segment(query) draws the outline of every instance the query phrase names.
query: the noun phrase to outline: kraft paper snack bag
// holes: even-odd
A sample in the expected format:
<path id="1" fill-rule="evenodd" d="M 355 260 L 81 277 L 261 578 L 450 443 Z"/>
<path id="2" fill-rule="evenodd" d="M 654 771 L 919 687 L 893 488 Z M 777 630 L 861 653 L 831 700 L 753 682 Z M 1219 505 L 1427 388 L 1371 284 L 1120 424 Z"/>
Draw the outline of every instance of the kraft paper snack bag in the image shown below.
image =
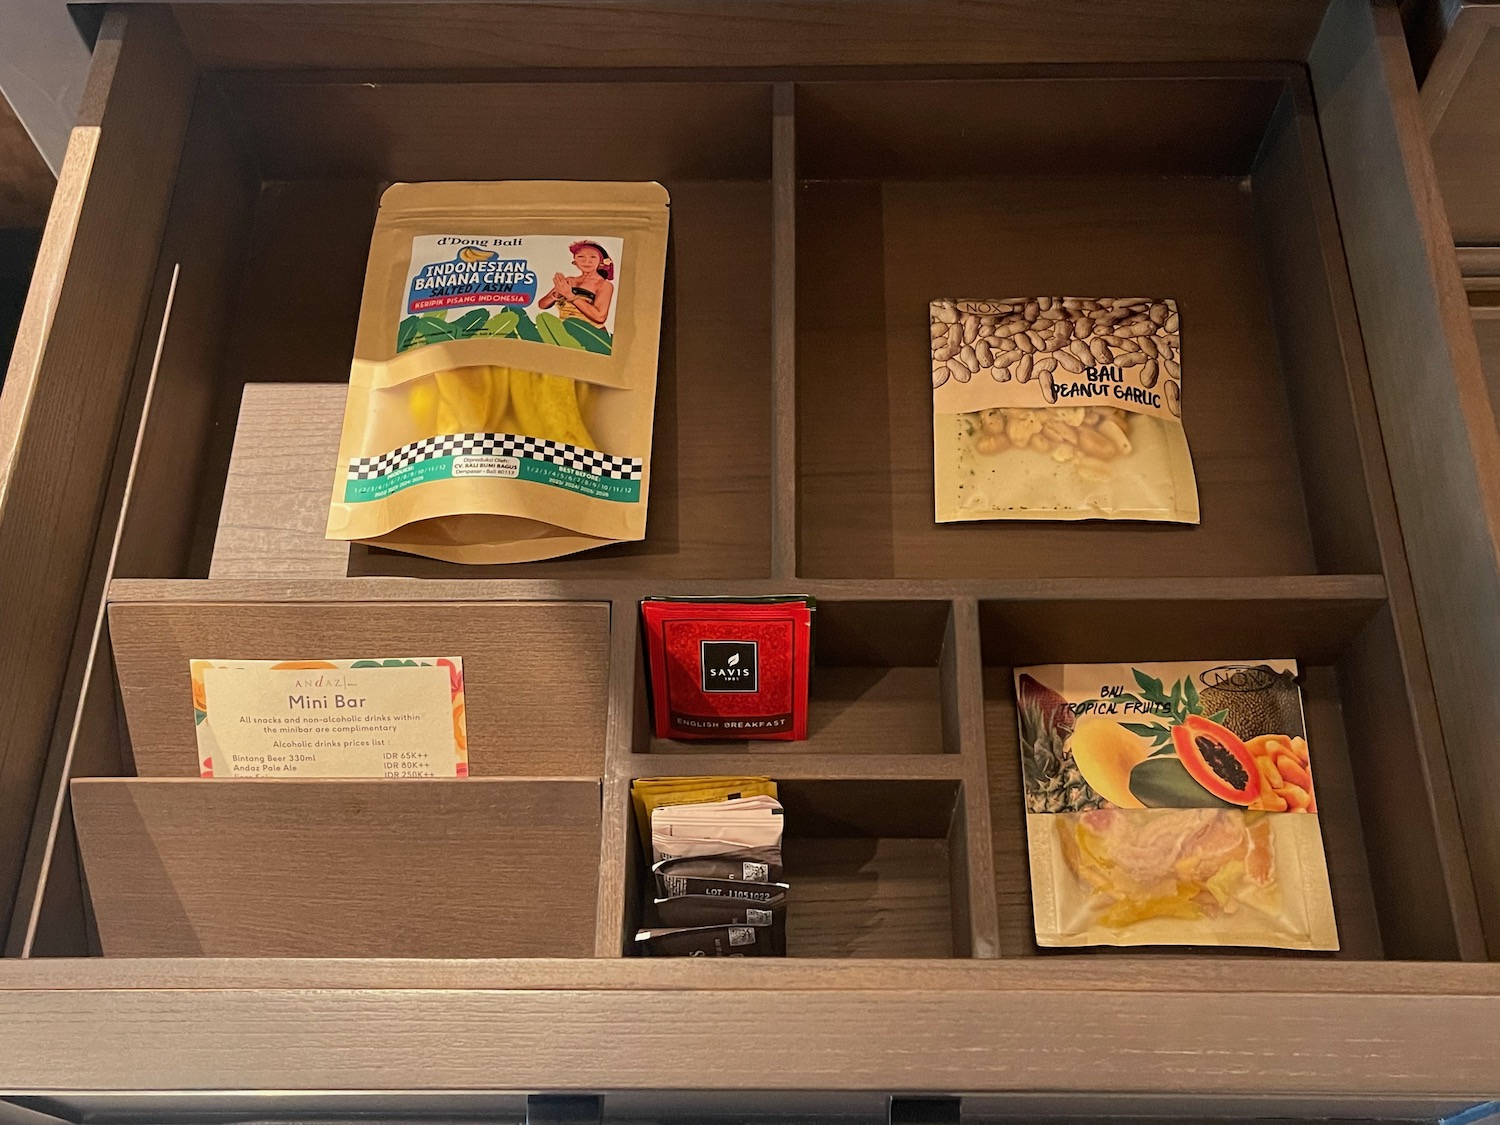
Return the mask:
<path id="1" fill-rule="evenodd" d="M 656 183 L 505 181 L 395 184 L 384 193 L 372 241 L 326 535 L 461 563 L 529 562 L 644 537 L 668 220 L 668 192 Z"/>
<path id="2" fill-rule="evenodd" d="M 935 519 L 940 523 L 985 520 L 1054 520 L 1121 519 L 1192 523 L 1200 521 L 1197 489 L 1184 428 L 1180 318 L 1176 301 L 1165 297 L 1042 297 L 983 300 L 938 299 L 929 304 L 934 412 Z"/>

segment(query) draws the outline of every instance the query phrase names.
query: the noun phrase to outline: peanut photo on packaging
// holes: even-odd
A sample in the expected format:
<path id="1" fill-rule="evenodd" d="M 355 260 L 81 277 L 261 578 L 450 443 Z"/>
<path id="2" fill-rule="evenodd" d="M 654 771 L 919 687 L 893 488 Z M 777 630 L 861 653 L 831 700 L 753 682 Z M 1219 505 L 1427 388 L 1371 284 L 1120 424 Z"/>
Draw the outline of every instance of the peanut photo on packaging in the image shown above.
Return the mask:
<path id="1" fill-rule="evenodd" d="M 938 522 L 996 519 L 1128 519 L 1197 523 L 1197 493 L 1184 429 L 1180 312 L 1171 297 L 1046 297 L 932 301 L 929 308 L 934 414 L 935 515 Z"/>

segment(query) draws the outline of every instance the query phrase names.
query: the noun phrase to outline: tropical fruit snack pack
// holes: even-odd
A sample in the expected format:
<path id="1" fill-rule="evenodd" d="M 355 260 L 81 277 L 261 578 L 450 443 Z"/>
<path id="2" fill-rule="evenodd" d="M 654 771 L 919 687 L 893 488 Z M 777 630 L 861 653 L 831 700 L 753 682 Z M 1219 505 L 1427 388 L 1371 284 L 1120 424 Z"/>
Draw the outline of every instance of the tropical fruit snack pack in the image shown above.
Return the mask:
<path id="1" fill-rule="evenodd" d="M 537 560 L 644 537 L 668 223 L 668 195 L 659 183 L 504 181 L 394 184 L 382 196 L 369 258 L 326 535 L 461 563 L 498 563 Z"/>
<path id="2" fill-rule="evenodd" d="M 1334 950 L 1338 942 L 1296 662 L 1289 659 L 1227 662 L 1055 665 L 1015 669 L 1016 697 L 1037 942 L 1044 946 L 1184 944 Z"/>

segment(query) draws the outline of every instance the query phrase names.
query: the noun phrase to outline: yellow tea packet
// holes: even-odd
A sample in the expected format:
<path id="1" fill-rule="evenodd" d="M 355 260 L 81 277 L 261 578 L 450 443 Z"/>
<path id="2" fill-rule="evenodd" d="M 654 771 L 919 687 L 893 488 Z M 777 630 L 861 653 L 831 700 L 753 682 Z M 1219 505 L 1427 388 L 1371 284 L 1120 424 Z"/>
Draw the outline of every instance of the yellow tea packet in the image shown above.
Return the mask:
<path id="1" fill-rule="evenodd" d="M 1036 936 L 1041 946 L 1185 944 L 1335 950 L 1338 940 L 1295 661 L 1269 660 L 1226 663 L 1054 665 L 1016 669 L 1015 678 Z"/>
<path id="2" fill-rule="evenodd" d="M 542 559 L 644 537 L 668 220 L 668 193 L 656 183 L 505 181 L 395 184 L 384 193 L 372 240 L 327 531 L 328 538 L 358 541 L 455 562 L 494 563 Z"/>
<path id="3" fill-rule="evenodd" d="M 676 805 L 713 803 L 737 797 L 777 796 L 777 784 L 766 776 L 686 776 L 680 777 L 641 778 L 632 781 L 632 802 L 640 838 L 649 854 L 652 831 L 652 814 L 656 808 Z"/>

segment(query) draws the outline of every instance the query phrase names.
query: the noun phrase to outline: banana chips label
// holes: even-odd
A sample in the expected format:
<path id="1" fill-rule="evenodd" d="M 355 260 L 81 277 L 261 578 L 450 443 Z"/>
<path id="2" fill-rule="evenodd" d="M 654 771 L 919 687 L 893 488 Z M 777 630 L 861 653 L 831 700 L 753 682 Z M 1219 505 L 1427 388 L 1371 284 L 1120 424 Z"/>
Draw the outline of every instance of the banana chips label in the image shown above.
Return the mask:
<path id="1" fill-rule="evenodd" d="M 644 537 L 668 216 L 668 193 L 656 183 L 512 182 L 395 184 L 382 197 L 367 272 L 327 535 L 456 562 L 483 563 L 531 561 Z"/>

